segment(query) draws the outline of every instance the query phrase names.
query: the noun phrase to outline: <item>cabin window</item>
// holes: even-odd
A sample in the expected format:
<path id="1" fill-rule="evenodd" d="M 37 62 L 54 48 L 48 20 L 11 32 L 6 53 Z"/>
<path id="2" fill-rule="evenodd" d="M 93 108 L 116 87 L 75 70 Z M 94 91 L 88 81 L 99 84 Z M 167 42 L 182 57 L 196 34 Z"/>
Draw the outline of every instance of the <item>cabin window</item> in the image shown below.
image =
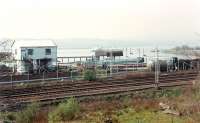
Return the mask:
<path id="1" fill-rule="evenodd" d="M 51 55 L 51 49 L 45 49 L 45 54 L 47 55 Z"/>
<path id="2" fill-rule="evenodd" d="M 33 49 L 28 49 L 28 55 L 33 55 Z"/>

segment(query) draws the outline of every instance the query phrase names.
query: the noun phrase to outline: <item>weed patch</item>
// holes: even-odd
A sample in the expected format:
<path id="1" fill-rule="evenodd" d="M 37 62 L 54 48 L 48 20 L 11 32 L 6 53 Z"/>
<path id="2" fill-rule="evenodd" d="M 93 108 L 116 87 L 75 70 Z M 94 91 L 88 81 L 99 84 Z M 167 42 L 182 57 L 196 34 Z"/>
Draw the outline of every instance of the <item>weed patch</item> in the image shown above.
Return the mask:
<path id="1" fill-rule="evenodd" d="M 29 105 L 26 107 L 27 108 L 17 113 L 16 114 L 16 123 L 33 123 L 36 117 L 38 112 L 39 112 L 39 104 L 37 103 L 33 103 Z"/>
<path id="2" fill-rule="evenodd" d="M 74 119 L 76 115 L 79 111 L 79 105 L 76 99 L 75 98 L 71 98 L 67 100 L 67 102 L 60 103 L 57 108 L 53 111 L 49 113 L 48 117 L 49 121 L 49 123 L 58 123 L 64 121 L 68 121 Z"/>
<path id="3" fill-rule="evenodd" d="M 93 81 L 96 80 L 96 72 L 92 70 L 86 70 L 84 73 L 84 79 L 89 81 Z"/>

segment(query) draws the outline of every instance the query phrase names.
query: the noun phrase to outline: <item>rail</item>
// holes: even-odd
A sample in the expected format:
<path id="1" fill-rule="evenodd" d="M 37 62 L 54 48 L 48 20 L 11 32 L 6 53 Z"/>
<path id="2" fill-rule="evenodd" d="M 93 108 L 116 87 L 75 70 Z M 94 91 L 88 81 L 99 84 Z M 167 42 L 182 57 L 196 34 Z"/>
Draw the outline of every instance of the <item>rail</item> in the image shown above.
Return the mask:
<path id="1" fill-rule="evenodd" d="M 79 97 L 102 95 L 120 93 L 127 92 L 143 90 L 150 89 L 155 87 L 154 82 L 154 76 L 150 77 L 139 78 L 121 79 L 111 78 L 107 80 L 107 79 L 103 81 L 92 81 L 94 82 L 86 81 L 74 81 L 76 82 L 69 81 L 65 81 L 57 83 L 53 83 L 46 85 L 40 86 L 40 85 L 28 87 L 25 86 L 21 88 L 16 88 L 5 90 L 0 91 L 0 100 L 2 101 L 3 105 L 6 105 L 12 109 L 14 108 L 12 107 L 19 107 L 24 104 L 31 103 L 33 100 L 45 103 L 51 103 L 55 101 L 64 99 L 71 96 L 78 97 Z M 197 72 L 190 72 L 192 73 L 178 74 L 163 74 L 161 77 L 159 85 L 161 87 L 170 87 L 179 86 L 192 85 L 192 81 L 196 78 L 197 74 Z"/>

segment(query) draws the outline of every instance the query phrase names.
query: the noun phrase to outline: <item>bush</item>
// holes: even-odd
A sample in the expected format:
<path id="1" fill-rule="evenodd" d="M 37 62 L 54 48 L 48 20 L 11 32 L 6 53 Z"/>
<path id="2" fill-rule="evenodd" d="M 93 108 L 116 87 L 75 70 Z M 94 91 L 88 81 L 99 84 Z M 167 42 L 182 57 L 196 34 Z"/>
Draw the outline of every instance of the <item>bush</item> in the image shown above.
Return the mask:
<path id="1" fill-rule="evenodd" d="M 12 123 L 16 120 L 15 113 L 13 112 L 0 112 L 0 123 L 1 123 L 1 121 L 4 123 Z"/>
<path id="2" fill-rule="evenodd" d="M 93 81 L 96 80 L 96 72 L 92 70 L 86 70 L 84 73 L 84 79 L 89 81 Z"/>
<path id="3" fill-rule="evenodd" d="M 178 89 L 164 90 L 160 91 L 162 92 L 157 93 L 157 97 L 176 97 L 180 96 L 182 92 L 181 89 L 177 88 Z"/>
<path id="4" fill-rule="evenodd" d="M 67 100 L 68 101 L 64 103 L 60 103 L 56 109 L 52 112 L 50 112 L 48 116 L 49 118 L 49 123 L 57 123 L 62 121 L 66 121 L 74 119 L 74 118 L 79 111 L 79 105 L 76 99 L 75 98 L 71 98 Z"/>
<path id="5" fill-rule="evenodd" d="M 123 97 L 122 103 L 125 108 L 127 108 L 131 105 L 132 101 L 131 103 L 131 97 L 130 96 L 127 96 Z"/>
<path id="6" fill-rule="evenodd" d="M 33 123 L 35 118 L 36 118 L 37 114 L 39 110 L 39 104 L 37 103 L 33 103 L 29 105 L 26 107 L 27 108 L 21 111 L 16 114 L 16 123 Z"/>

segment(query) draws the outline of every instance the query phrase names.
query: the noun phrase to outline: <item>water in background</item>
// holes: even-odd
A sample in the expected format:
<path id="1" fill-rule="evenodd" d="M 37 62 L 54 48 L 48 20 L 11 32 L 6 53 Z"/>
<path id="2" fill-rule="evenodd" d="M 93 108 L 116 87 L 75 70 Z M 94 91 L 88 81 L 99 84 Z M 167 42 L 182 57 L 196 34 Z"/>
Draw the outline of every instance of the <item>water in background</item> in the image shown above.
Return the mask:
<path id="1" fill-rule="evenodd" d="M 143 57 L 144 55 L 150 60 L 154 59 L 156 55 L 155 52 L 152 51 L 156 49 L 155 48 L 149 47 L 130 47 L 128 48 L 114 48 L 117 49 L 122 49 L 123 51 L 123 55 L 125 56 L 119 58 L 122 59 L 126 59 L 126 58 L 130 59 L 139 57 Z M 92 49 L 73 49 L 61 48 L 59 49 L 58 50 L 58 56 L 61 57 L 79 56 L 93 56 L 94 54 L 94 49 L 90 48 Z M 160 49 L 159 47 L 159 59 L 168 59 L 172 57 L 187 58 L 185 59 L 189 58 L 187 56 L 183 56 L 175 54 L 164 53 L 163 51 L 168 48 L 164 47 L 161 47 Z M 107 49 L 109 48 L 104 48 Z"/>

